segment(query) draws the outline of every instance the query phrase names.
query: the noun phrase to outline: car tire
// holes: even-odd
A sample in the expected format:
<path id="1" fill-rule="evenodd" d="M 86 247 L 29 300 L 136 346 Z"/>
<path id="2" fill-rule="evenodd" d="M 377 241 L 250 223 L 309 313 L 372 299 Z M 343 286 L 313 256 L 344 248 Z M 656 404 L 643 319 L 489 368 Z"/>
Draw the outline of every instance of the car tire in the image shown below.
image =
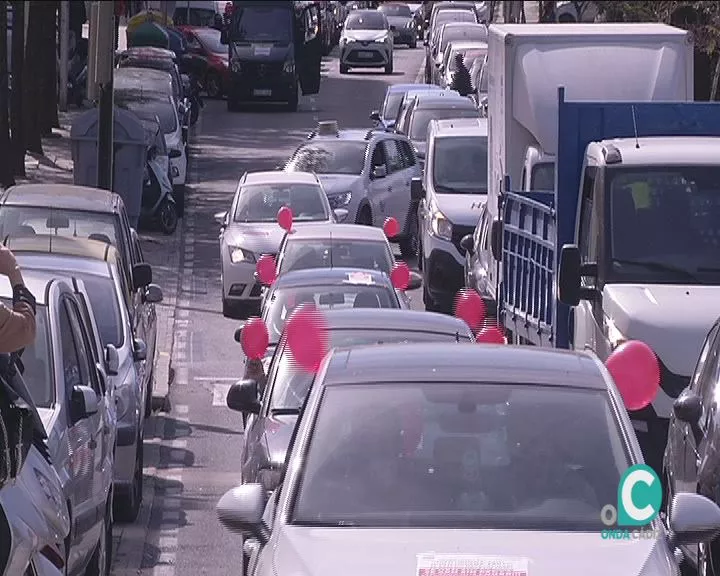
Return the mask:
<path id="1" fill-rule="evenodd" d="M 173 198 L 175 199 L 176 209 L 177 214 L 180 219 L 184 216 L 185 200 L 186 191 L 185 184 L 173 186 Z"/>
<path id="2" fill-rule="evenodd" d="M 362 207 L 357 216 L 356 220 L 356 224 L 360 225 L 369 226 L 373 226 L 372 214 L 370 209 L 367 205 Z"/>
<path id="3" fill-rule="evenodd" d="M 222 300 L 222 313 L 224 317 L 236 320 L 245 320 L 253 314 L 252 305 L 242 302 L 230 302 L 224 299 Z"/>
<path id="4" fill-rule="evenodd" d="M 131 523 L 136 520 L 140 510 L 143 496 L 143 478 L 144 456 L 143 439 L 141 435 L 138 439 L 135 463 L 135 470 L 133 478 L 133 483 L 126 493 L 115 495 L 113 500 L 114 512 L 119 521 L 125 523 Z"/>
<path id="5" fill-rule="evenodd" d="M 287 108 L 289 112 L 295 112 L 298 110 L 299 96 L 298 88 L 296 83 L 295 91 L 291 94 L 287 104 Z"/>
<path id="6" fill-rule="evenodd" d="M 392 54 L 391 54 L 389 63 L 385 65 L 384 70 L 384 74 L 388 75 L 393 73 L 393 65 Z"/>
<path id="7" fill-rule="evenodd" d="M 347 74 L 349 71 L 349 67 L 346 65 L 341 63 L 339 67 L 339 70 L 340 74 Z"/>
<path id="8" fill-rule="evenodd" d="M 111 494 L 105 507 L 105 516 L 103 520 L 103 529 L 93 554 L 85 572 L 85 576 L 109 576 L 112 563 L 112 540 L 113 516 L 112 495 Z"/>
<path id="9" fill-rule="evenodd" d="M 399 244 L 401 255 L 405 260 L 416 257 L 418 254 L 418 235 L 417 216 L 415 212 L 411 211 L 405 235 L 400 239 Z"/>
<path id="10" fill-rule="evenodd" d="M 410 49 L 416 49 L 417 47 L 417 39 L 413 39 L 408 45 Z"/>
<path id="11" fill-rule="evenodd" d="M 222 78 L 217 72 L 213 71 L 209 71 L 205 78 L 205 90 L 208 97 L 213 99 L 220 98 L 223 94 Z"/>
<path id="12" fill-rule="evenodd" d="M 438 305 L 433 299 L 428 290 L 427 286 L 428 282 L 423 274 L 423 301 L 426 311 L 431 312 L 444 312 L 441 306 Z"/>

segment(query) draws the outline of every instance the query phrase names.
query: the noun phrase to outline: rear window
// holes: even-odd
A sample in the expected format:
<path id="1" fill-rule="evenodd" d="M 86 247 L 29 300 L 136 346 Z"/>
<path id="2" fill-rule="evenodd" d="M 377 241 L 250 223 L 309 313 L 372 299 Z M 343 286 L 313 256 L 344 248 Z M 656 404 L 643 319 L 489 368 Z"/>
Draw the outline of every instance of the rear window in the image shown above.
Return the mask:
<path id="1" fill-rule="evenodd" d="M 427 133 L 429 122 L 434 119 L 440 120 L 444 119 L 461 118 L 475 118 L 479 117 L 479 112 L 468 99 L 468 107 L 459 108 L 455 107 L 428 109 L 417 109 L 413 111 L 409 134 L 410 139 L 414 141 L 425 141 L 427 137 Z"/>
<path id="2" fill-rule="evenodd" d="M 384 4 L 377 9 L 382 12 L 387 16 L 406 17 L 412 17 L 412 12 L 408 6 L 404 4 Z"/>
<path id="3" fill-rule="evenodd" d="M 334 141 L 317 141 L 303 145 L 296 152 L 288 164 L 286 169 L 292 171 L 313 172 L 319 174 L 337 174 L 360 175 L 363 171 L 367 146 L 367 142 L 347 141 L 340 140 Z"/>
<path id="4" fill-rule="evenodd" d="M 330 218 L 323 190 L 317 185 L 293 183 L 295 184 L 260 184 L 243 186 L 241 190 L 234 216 L 234 222 L 276 222 L 278 212 L 284 205 L 292 209 L 294 221 L 324 221 Z"/>
<path id="5" fill-rule="evenodd" d="M 292 241 L 288 239 L 280 261 L 279 273 L 315 268 L 351 268 L 381 271 L 389 275 L 394 262 L 387 243 L 378 241 L 352 241 L 308 240 Z"/>

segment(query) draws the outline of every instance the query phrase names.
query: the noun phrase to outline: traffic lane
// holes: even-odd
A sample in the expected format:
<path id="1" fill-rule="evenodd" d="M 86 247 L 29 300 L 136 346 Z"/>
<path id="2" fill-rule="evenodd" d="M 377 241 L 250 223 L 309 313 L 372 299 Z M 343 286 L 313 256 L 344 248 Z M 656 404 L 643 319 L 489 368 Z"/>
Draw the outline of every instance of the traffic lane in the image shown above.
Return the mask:
<path id="1" fill-rule="evenodd" d="M 173 537 L 154 537 L 151 556 L 155 564 L 181 575 L 238 573 L 241 559 L 241 542 L 237 535 L 222 529 L 215 515 L 215 504 L 225 491 L 240 482 L 241 418 L 225 406 L 225 397 L 230 384 L 242 375 L 243 357 L 240 347 L 233 339 L 233 332 L 241 323 L 221 317 L 221 297 L 218 225 L 213 218 L 214 213 L 228 209 L 239 177 L 246 171 L 272 169 L 287 158 L 294 148 L 303 141 L 319 120 L 337 120 L 341 126 L 370 127 L 369 113 L 380 105 L 388 83 L 414 82 L 422 60 L 422 50 L 397 49 L 394 74 L 356 72 L 340 76 L 336 59 L 325 59 L 321 93 L 314 98 L 304 97 L 297 113 L 258 107 L 238 113 L 228 113 L 224 102 L 207 102 L 193 147 L 196 169 L 188 200 L 184 230 L 182 289 L 178 301 L 173 359 L 175 378 L 170 395 L 171 412 L 165 419 L 166 438 L 158 484 L 167 487 L 170 495 L 156 500 L 158 509 L 154 516 L 177 523 Z"/>

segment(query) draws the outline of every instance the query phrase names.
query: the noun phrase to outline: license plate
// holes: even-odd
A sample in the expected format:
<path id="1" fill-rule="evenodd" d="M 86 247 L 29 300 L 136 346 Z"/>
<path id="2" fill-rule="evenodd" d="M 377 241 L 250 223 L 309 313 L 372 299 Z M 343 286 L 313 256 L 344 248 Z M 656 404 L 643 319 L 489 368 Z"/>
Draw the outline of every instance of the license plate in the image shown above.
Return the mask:
<path id="1" fill-rule="evenodd" d="M 373 52 L 364 51 L 360 51 L 358 54 L 359 59 L 360 58 L 369 59 L 373 57 Z"/>
<path id="2" fill-rule="evenodd" d="M 272 95 L 272 90 L 268 89 L 254 89 L 253 91 L 253 95 L 255 96 L 268 97 Z"/>

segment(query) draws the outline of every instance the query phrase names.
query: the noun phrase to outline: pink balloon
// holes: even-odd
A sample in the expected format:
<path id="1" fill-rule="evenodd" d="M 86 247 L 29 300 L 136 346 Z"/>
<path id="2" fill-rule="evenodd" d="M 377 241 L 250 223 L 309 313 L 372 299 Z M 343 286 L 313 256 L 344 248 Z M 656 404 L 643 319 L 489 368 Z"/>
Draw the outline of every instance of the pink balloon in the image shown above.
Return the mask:
<path id="1" fill-rule="evenodd" d="M 383 225 L 383 230 L 385 234 L 389 238 L 394 238 L 399 234 L 400 230 L 399 224 L 397 220 L 393 217 L 387 217 Z"/>
<path id="2" fill-rule="evenodd" d="M 321 312 L 316 309 L 314 305 L 305 303 L 297 307 L 293 312 L 285 327 L 287 342 L 294 360 L 304 370 L 311 373 L 316 373 L 329 349 L 329 340 L 325 320 Z"/>
<path id="3" fill-rule="evenodd" d="M 263 255 L 257 260 L 256 269 L 257 276 L 261 283 L 268 286 L 274 282 L 276 278 L 276 263 L 274 257 L 270 255 Z"/>
<path id="4" fill-rule="evenodd" d="M 390 276 L 393 287 L 400 290 L 406 290 L 409 284 L 410 278 L 410 272 L 409 268 L 405 262 L 397 262 L 393 267 Z"/>
<path id="5" fill-rule="evenodd" d="M 614 350 L 605 363 L 608 370 L 612 376 L 628 410 L 633 411 L 642 409 L 652 403 L 656 396 L 660 385 L 660 366 L 656 355 L 648 345 L 640 341 L 627 341 Z"/>
<path id="6" fill-rule="evenodd" d="M 486 316 L 486 307 L 482 297 L 474 290 L 463 287 L 458 293 L 455 299 L 455 316 L 466 322 L 473 331 L 480 329 Z"/>
<path id="7" fill-rule="evenodd" d="M 505 337 L 502 330 L 496 326 L 489 326 L 482 329 L 476 336 L 476 340 L 478 343 L 499 344 L 505 344 Z"/>
<path id="8" fill-rule="evenodd" d="M 257 317 L 252 317 L 246 322 L 241 333 L 241 346 L 247 358 L 252 359 L 261 359 L 265 353 L 269 344 L 269 336 L 267 328 L 262 319 Z"/>
<path id="9" fill-rule="evenodd" d="M 293 220 L 293 214 L 291 208 L 284 206 L 279 209 L 277 216 L 277 220 L 280 227 L 289 232 L 292 228 Z"/>

